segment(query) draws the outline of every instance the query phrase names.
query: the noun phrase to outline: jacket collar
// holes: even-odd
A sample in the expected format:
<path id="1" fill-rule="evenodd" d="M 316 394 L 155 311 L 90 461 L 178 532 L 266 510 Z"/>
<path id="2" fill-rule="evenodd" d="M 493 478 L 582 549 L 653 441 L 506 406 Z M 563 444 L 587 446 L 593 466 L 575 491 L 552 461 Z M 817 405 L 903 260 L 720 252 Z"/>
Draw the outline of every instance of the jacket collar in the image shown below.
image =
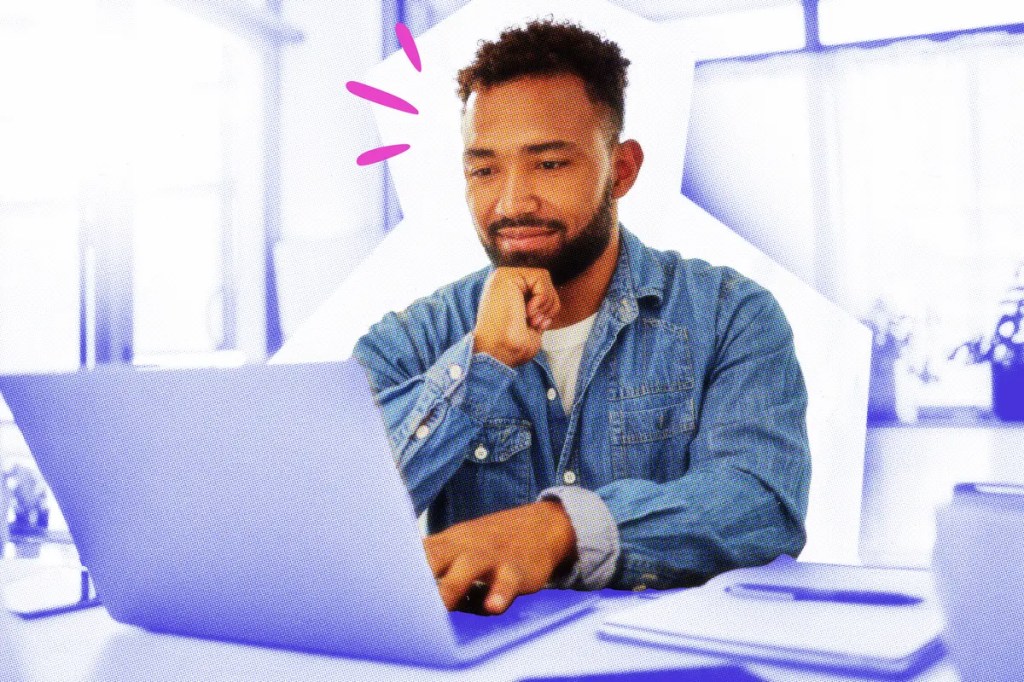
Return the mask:
<path id="1" fill-rule="evenodd" d="M 642 299 L 651 299 L 657 306 L 662 302 L 667 281 L 665 267 L 656 256 L 654 251 L 646 246 L 633 234 L 623 227 L 620 222 L 620 251 L 617 265 L 606 298 L 609 298 L 625 312 L 627 307 L 631 309 L 629 318 L 635 317 L 638 301 Z"/>

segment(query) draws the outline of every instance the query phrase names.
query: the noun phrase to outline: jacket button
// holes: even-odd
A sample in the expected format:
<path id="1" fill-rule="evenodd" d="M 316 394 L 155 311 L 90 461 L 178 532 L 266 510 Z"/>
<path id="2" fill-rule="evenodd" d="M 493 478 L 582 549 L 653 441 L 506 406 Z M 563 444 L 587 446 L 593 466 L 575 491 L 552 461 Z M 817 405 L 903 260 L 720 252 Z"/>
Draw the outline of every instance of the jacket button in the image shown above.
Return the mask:
<path id="1" fill-rule="evenodd" d="M 416 438 L 420 440 L 425 439 L 430 434 L 431 430 L 429 426 L 425 424 L 422 424 L 416 429 L 415 434 Z"/>
<path id="2" fill-rule="evenodd" d="M 474 453 L 474 457 L 478 460 L 485 460 L 489 453 L 487 449 L 481 444 L 475 449 Z"/>
<path id="3" fill-rule="evenodd" d="M 553 388 L 549 388 L 547 391 L 547 399 L 550 401 L 554 401 L 557 397 L 557 391 Z"/>
<path id="4" fill-rule="evenodd" d="M 463 371 L 460 365 L 454 364 L 449 367 L 448 372 L 450 378 L 454 381 L 458 381 L 462 377 Z"/>
<path id="5" fill-rule="evenodd" d="M 563 473 L 563 482 L 567 485 L 572 485 L 576 482 L 577 478 L 576 474 L 572 470 L 568 470 Z"/>

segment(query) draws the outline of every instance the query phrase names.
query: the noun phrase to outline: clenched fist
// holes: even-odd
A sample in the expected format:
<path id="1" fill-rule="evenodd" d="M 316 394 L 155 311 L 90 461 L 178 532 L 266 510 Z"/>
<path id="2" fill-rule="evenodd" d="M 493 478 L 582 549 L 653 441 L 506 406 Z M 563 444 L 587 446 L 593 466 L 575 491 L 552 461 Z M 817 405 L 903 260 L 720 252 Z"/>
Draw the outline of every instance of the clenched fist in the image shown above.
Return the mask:
<path id="1" fill-rule="evenodd" d="M 560 310 L 559 298 L 548 271 L 542 268 L 514 267 L 497 267 L 485 285 L 478 312 L 477 322 L 474 332 L 474 352 L 485 352 L 510 367 L 516 367 L 529 361 L 539 352 L 541 345 L 541 334 L 548 329 Z"/>

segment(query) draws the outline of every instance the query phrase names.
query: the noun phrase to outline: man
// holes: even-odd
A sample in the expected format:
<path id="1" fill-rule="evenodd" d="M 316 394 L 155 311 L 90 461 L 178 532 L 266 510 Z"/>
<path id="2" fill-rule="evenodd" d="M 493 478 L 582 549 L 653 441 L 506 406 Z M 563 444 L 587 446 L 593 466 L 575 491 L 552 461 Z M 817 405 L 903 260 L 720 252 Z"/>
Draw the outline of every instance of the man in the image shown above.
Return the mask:
<path id="1" fill-rule="evenodd" d="M 795 556 L 802 548 L 810 469 L 805 421 L 806 395 L 788 324 L 771 294 L 734 271 L 647 248 L 617 223 L 617 202 L 631 189 L 644 159 L 636 140 L 621 141 L 627 62 L 616 45 L 574 25 L 537 20 L 481 46 L 473 63 L 459 73 L 467 200 L 483 247 L 494 265 L 443 288 L 373 326 L 354 349 L 371 378 L 417 512 L 429 509 L 425 551 L 448 609 L 483 584 L 485 611 L 500 614 L 516 596 L 545 587 L 645 589 L 697 584 L 726 569 L 766 563 L 784 552 Z"/>

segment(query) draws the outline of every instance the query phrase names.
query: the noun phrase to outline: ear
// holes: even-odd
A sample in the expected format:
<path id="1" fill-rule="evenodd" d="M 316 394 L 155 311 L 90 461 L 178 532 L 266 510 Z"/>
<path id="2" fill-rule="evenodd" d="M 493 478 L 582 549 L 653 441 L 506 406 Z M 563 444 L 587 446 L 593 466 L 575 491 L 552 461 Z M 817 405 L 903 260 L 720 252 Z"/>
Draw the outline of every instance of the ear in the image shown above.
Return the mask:
<path id="1" fill-rule="evenodd" d="M 614 180 L 612 188 L 612 195 L 614 199 L 619 199 L 631 189 L 637 178 L 644 159 L 644 153 L 639 143 L 635 140 L 629 139 L 619 144 L 615 150 L 613 163 L 614 173 Z"/>

